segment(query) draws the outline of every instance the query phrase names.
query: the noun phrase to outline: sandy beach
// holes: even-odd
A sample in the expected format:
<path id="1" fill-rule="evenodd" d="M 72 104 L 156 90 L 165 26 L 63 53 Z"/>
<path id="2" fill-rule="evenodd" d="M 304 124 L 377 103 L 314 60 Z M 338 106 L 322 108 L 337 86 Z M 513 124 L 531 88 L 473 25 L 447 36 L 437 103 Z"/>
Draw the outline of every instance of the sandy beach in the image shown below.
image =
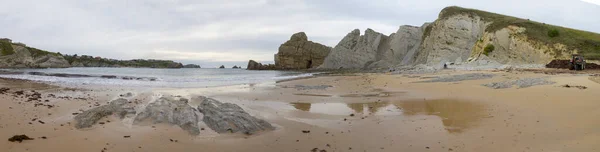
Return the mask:
<path id="1" fill-rule="evenodd" d="M 21 80 L 1 79 L 0 88 L 10 88 L 0 95 L 0 136 L 6 140 L 0 143 L 1 151 L 19 152 L 24 151 L 231 151 L 429 151 L 466 151 L 471 152 L 484 151 L 495 152 L 518 151 L 554 152 L 569 151 L 599 151 L 600 123 L 597 119 L 600 115 L 600 104 L 596 93 L 600 91 L 600 85 L 592 80 L 598 80 L 589 73 L 565 73 L 530 71 L 456 71 L 448 70 L 433 74 L 408 75 L 396 74 L 353 74 L 318 77 L 273 83 L 190 89 L 159 89 L 153 90 L 106 88 L 66 88 Z M 132 92 L 133 96 L 126 99 L 139 105 L 144 105 L 160 96 L 173 95 L 189 98 L 192 106 L 199 104 L 195 97 L 203 95 L 225 102 L 237 104 L 252 115 L 273 124 L 277 129 L 252 135 L 236 134 L 217 134 L 201 122 L 200 127 L 204 128 L 198 136 L 189 135 L 179 127 L 166 124 L 133 125 L 128 117 L 122 120 L 111 115 L 89 129 L 75 129 L 73 117 L 81 112 L 107 103 L 127 92 Z M 543 78 L 556 83 L 521 88 L 515 87 L 494 90 L 481 84 L 522 79 L 524 78 Z M 418 82 L 446 76 L 470 73 L 491 74 L 492 78 L 447 82 Z M 23 134 L 35 139 L 20 142 L 6 141 L 12 136 Z M 39 101 L 29 101 L 34 90 L 41 95 Z M 564 85 L 585 87 L 566 87 Z M 17 95 L 23 89 L 23 95 Z"/>

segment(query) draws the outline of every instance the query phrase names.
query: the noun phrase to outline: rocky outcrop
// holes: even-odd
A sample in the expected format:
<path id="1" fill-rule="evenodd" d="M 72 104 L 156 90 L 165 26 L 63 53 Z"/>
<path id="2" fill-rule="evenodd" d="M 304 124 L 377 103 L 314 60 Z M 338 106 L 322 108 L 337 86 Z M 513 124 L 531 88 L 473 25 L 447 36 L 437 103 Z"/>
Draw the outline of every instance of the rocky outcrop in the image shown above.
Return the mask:
<path id="1" fill-rule="evenodd" d="M 187 64 L 182 67 L 183 68 L 201 68 L 201 66 L 200 65 L 192 64 Z"/>
<path id="2" fill-rule="evenodd" d="M 264 65 L 260 63 L 253 60 L 249 60 L 247 67 L 247 70 L 279 70 L 281 69 L 276 66 L 272 64 L 268 64 Z"/>
<path id="3" fill-rule="evenodd" d="M 231 68 L 236 69 L 242 68 L 237 66 L 238 65 L 235 65 Z"/>
<path id="4" fill-rule="evenodd" d="M 98 122 L 101 119 L 108 116 L 115 114 L 121 118 L 121 119 L 128 114 L 135 114 L 135 110 L 131 107 L 127 106 L 128 100 L 120 98 L 116 100 L 112 101 L 107 105 L 100 106 L 83 112 L 83 113 L 79 114 L 73 119 L 77 122 L 75 122 L 75 127 L 79 129 L 84 128 L 88 128 L 92 126 Z"/>
<path id="5" fill-rule="evenodd" d="M 420 27 L 406 25 L 402 26 L 398 29 L 396 33 L 391 34 L 389 39 L 389 49 L 385 50 L 379 50 L 379 52 L 376 56 L 376 61 L 367 67 L 370 69 L 379 68 L 385 68 L 392 67 L 398 65 L 407 65 L 414 62 L 414 58 L 419 48 L 425 28 L 429 26 L 429 23 L 425 23 Z"/>
<path id="6" fill-rule="evenodd" d="M 333 49 L 319 68 L 324 69 L 381 69 L 391 68 L 400 69 L 420 65 L 437 69 L 441 69 L 445 63 L 453 63 L 467 66 L 488 67 L 499 67 L 503 65 L 545 64 L 555 59 L 568 59 L 570 55 L 575 53 L 586 54 L 586 58 L 600 59 L 597 49 L 600 45 L 600 41 L 590 38 L 589 35 L 600 36 L 600 34 L 582 31 L 574 32 L 570 29 L 527 20 L 478 10 L 462 8 L 452 6 L 442 10 L 437 20 L 431 24 L 427 23 L 420 27 L 408 26 L 401 26 L 398 31 L 387 36 L 369 29 L 362 36 L 358 29 L 347 34 Z M 553 36 L 549 35 L 550 31 L 567 33 L 562 35 L 557 34 Z"/>
<path id="7" fill-rule="evenodd" d="M 360 35 L 360 32 L 357 28 L 350 33 L 339 42 L 326 59 L 324 64 L 318 68 L 327 69 L 366 69 L 389 68 L 398 65 L 404 65 L 412 63 L 420 45 L 423 33 L 428 24 L 424 24 L 422 27 L 408 26 L 409 25 L 402 26 L 394 33 L 389 36 L 376 32 L 370 29 L 366 30 L 364 35 Z"/>
<path id="8" fill-rule="evenodd" d="M 503 64 L 544 64 L 549 62 L 556 58 L 563 59 L 568 59 L 572 53 L 576 53 L 573 51 L 568 49 L 565 45 L 558 43 L 551 45 L 541 44 L 538 42 L 532 41 L 523 33 L 527 30 L 523 27 L 509 26 L 494 32 L 485 32 L 481 38 L 477 42 L 473 48 L 471 55 L 472 60 L 476 60 L 485 55 L 493 60 Z M 487 46 L 494 46 L 494 49 L 488 52 L 484 51 Z M 569 52 L 565 53 L 556 54 L 556 52 Z"/>
<path id="9" fill-rule="evenodd" d="M 300 32 L 292 35 L 290 39 L 281 45 L 280 46 L 277 54 L 275 54 L 275 66 L 276 66 L 282 69 L 307 69 L 314 68 L 320 66 L 323 62 L 326 56 L 330 53 L 331 47 L 326 46 L 315 42 L 309 41 L 307 36 L 304 32 Z"/>
<path id="10" fill-rule="evenodd" d="M 168 60 L 142 59 L 126 60 L 106 59 L 108 58 L 95 57 L 84 55 L 79 56 L 75 55 L 63 55 L 64 58 L 70 63 L 72 67 L 125 67 L 148 68 L 183 68 L 183 64 L 176 62 Z"/>
<path id="11" fill-rule="evenodd" d="M 137 115 L 134 120 L 134 124 L 140 124 L 145 122 L 158 123 L 166 123 L 178 126 L 184 130 L 193 135 L 197 135 L 201 132 L 198 127 L 198 115 L 196 110 L 188 104 L 188 100 L 184 98 L 175 99 L 168 97 L 162 97 L 147 105 L 145 109 L 139 113 Z"/>
<path id="12" fill-rule="evenodd" d="M 23 44 L 18 45 L 15 43 L 8 43 L 8 41 L 0 41 L 2 47 L 0 47 L 0 52 L 2 52 L 0 55 L 0 68 L 63 68 L 70 67 L 70 64 L 61 55 L 40 50 L 34 48 L 28 47 Z"/>
<path id="13" fill-rule="evenodd" d="M 158 68 L 181 68 L 184 66 L 180 63 L 168 60 L 157 60 L 151 59 L 119 60 L 88 56 L 82 55 L 83 56 L 71 55 L 63 55 L 59 53 L 50 52 L 30 47 L 22 43 L 13 43 L 11 39 L 0 39 L 0 68 L 57 68 L 80 67 L 135 67 Z"/>
<path id="14" fill-rule="evenodd" d="M 463 14 L 458 15 L 454 15 L 447 18 L 440 18 L 430 25 L 427 34 L 424 38 L 416 59 L 415 64 L 423 64 L 439 66 L 443 66 L 444 63 L 449 62 L 459 63 L 467 61 L 471 53 L 471 49 L 483 34 L 486 24 L 481 17 Z M 443 16 L 443 11 L 440 16 Z"/>
<path id="15" fill-rule="evenodd" d="M 198 110 L 204 115 L 203 119 L 204 123 L 208 126 L 213 130 L 219 133 L 236 133 L 253 134 L 257 132 L 269 130 L 273 130 L 274 128 L 271 124 L 263 120 L 256 118 L 245 112 L 242 108 L 235 104 L 229 103 L 222 103 L 214 99 L 205 97 L 199 97 L 202 101 L 200 105 L 198 106 Z"/>
<path id="16" fill-rule="evenodd" d="M 382 34 L 369 29 L 366 30 L 364 35 L 361 35 L 359 30 L 356 29 L 349 33 L 334 47 L 330 53 L 326 58 L 324 62 L 319 68 L 324 69 L 361 69 L 374 62 L 375 62 L 376 56 L 381 43 L 385 44 L 388 40 L 388 36 Z M 390 47 L 382 44 L 383 49 Z"/>
<path id="17" fill-rule="evenodd" d="M 223 65 L 222 65 L 218 68 L 223 69 L 226 67 Z"/>

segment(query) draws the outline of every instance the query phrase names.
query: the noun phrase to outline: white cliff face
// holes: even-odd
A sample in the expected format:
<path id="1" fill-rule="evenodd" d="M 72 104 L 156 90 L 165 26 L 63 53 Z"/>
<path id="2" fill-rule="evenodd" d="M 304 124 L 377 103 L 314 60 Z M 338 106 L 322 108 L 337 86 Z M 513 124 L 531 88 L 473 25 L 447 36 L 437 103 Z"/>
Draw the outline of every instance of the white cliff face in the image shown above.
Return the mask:
<path id="1" fill-rule="evenodd" d="M 414 62 L 414 60 L 416 53 L 419 49 L 421 42 L 423 34 L 426 28 L 431 23 L 424 23 L 421 27 L 409 26 L 405 25 L 400 27 L 398 31 L 391 36 L 392 37 L 390 43 L 391 49 L 384 55 L 385 57 L 379 62 L 387 62 L 387 65 L 375 66 L 373 67 L 392 67 L 398 65 L 406 65 Z"/>
<path id="2" fill-rule="evenodd" d="M 526 29 L 522 27 L 511 26 L 492 32 L 486 32 L 486 27 L 492 23 L 473 13 L 456 14 L 449 16 L 442 11 L 440 18 L 431 24 L 427 23 L 420 27 L 408 26 L 401 26 L 396 33 L 387 36 L 369 29 L 365 30 L 365 35 L 360 35 L 360 30 L 355 30 L 344 37 L 325 59 L 324 63 L 318 68 L 325 69 L 384 69 L 420 65 L 435 68 L 440 68 L 446 63 L 451 62 L 459 64 L 488 67 L 507 65 L 545 64 L 554 59 L 568 59 L 570 54 L 577 53 L 579 50 L 569 50 L 567 46 L 559 43 L 553 44 L 547 44 L 527 37 Z M 483 53 L 486 45 L 493 45 L 495 50 Z"/>
<path id="3" fill-rule="evenodd" d="M 323 69 L 359 69 L 363 68 L 367 65 L 375 62 L 378 50 L 382 41 L 387 41 L 388 37 L 382 34 L 369 29 L 366 30 L 364 35 L 360 35 L 360 32 L 357 28 L 344 37 L 332 50 L 329 55 L 325 58 L 324 63 L 318 68 Z"/>
<path id="4" fill-rule="evenodd" d="M 483 54 L 484 50 L 487 45 L 493 45 L 495 49 L 487 54 L 488 58 L 503 64 L 510 64 L 514 65 L 519 64 L 546 64 L 556 58 L 560 58 L 565 59 L 569 58 L 569 55 L 575 53 L 575 50 L 568 50 L 566 46 L 561 44 L 548 45 L 544 44 L 539 44 L 533 41 L 529 41 L 527 37 L 524 33 L 527 29 L 520 27 L 510 26 L 492 33 L 485 33 L 475 45 L 473 49 L 472 58 L 475 59 L 480 59 Z M 556 52 L 562 52 L 557 54 Z"/>
<path id="5" fill-rule="evenodd" d="M 454 62 L 458 63 L 466 61 L 471 54 L 471 50 L 475 44 L 484 33 L 486 24 L 480 17 L 467 15 L 455 15 L 448 18 L 439 19 L 431 25 L 428 35 L 424 35 L 425 37 L 422 43 L 416 59 L 415 64 L 425 64 L 435 66 L 442 65 L 446 62 Z"/>
<path id="6" fill-rule="evenodd" d="M 352 69 L 363 69 L 361 68 L 374 69 L 389 68 L 398 65 L 412 63 L 413 57 L 416 53 L 420 45 L 423 33 L 427 24 L 423 25 L 425 26 L 419 27 L 405 25 L 400 27 L 397 32 L 387 36 L 369 29 L 365 30 L 365 35 L 360 36 L 360 31 L 357 29 L 348 34 L 332 51 L 320 68 L 325 69 L 337 69 L 341 68 Z"/>

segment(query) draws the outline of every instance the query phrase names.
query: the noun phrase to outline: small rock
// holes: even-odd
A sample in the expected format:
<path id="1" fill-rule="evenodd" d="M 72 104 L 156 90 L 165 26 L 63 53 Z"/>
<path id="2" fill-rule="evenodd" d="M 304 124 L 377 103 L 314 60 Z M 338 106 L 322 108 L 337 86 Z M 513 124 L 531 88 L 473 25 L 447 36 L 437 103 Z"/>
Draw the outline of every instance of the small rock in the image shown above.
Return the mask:
<path id="1" fill-rule="evenodd" d="M 303 133 L 310 133 L 310 130 L 302 130 Z"/>
<path id="2" fill-rule="evenodd" d="M 20 143 L 25 140 L 34 140 L 34 139 L 29 137 L 25 135 L 14 135 L 14 136 L 8 139 L 8 141 L 13 142 L 18 142 Z"/>

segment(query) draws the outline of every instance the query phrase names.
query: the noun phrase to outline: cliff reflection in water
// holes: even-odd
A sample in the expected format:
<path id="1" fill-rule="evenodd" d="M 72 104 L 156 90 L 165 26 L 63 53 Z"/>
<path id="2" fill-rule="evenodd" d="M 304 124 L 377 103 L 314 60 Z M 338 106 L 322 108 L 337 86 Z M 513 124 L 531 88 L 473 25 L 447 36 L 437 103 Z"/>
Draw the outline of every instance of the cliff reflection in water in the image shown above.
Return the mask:
<path id="1" fill-rule="evenodd" d="M 472 102 L 456 100 L 441 99 L 443 100 L 434 100 L 416 101 L 400 102 L 394 103 L 397 107 L 402 108 L 403 114 L 408 116 L 415 115 L 434 115 L 440 117 L 442 120 L 442 122 L 448 132 L 455 133 L 459 133 L 470 127 L 474 126 L 478 122 L 485 116 L 484 105 Z"/>
<path id="2" fill-rule="evenodd" d="M 347 115 L 353 113 L 367 115 L 402 115 L 406 116 L 427 115 L 433 115 L 439 117 L 447 131 L 453 133 L 459 133 L 470 127 L 474 126 L 481 118 L 485 117 L 484 105 L 467 101 L 442 99 L 440 100 L 403 101 L 399 102 L 381 102 L 359 103 L 290 103 L 294 108 L 298 110 L 314 113 L 330 114 L 335 115 Z"/>

